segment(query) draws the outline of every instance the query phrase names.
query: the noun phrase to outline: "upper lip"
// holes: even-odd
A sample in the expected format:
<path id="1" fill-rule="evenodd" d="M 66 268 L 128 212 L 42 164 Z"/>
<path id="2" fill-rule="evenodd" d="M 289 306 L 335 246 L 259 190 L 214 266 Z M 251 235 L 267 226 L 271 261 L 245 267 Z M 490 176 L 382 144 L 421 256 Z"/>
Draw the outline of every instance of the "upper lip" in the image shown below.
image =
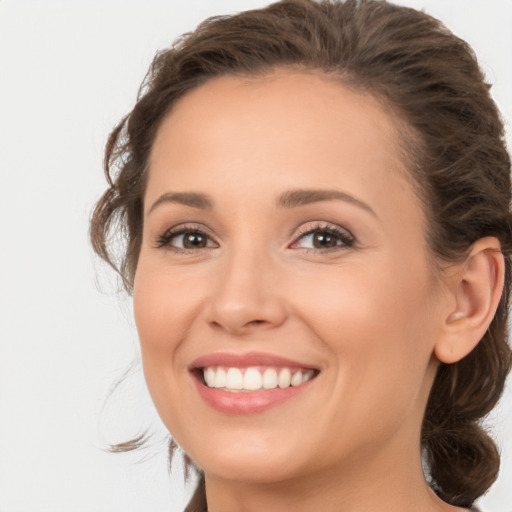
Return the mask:
<path id="1" fill-rule="evenodd" d="M 249 352 L 240 354 L 224 352 L 203 355 L 193 361 L 189 368 L 191 370 L 212 366 L 236 367 L 241 368 L 259 366 L 268 366 L 294 368 L 312 369 L 316 370 L 317 368 L 309 364 L 306 364 L 283 357 L 272 354 L 259 352 Z"/>

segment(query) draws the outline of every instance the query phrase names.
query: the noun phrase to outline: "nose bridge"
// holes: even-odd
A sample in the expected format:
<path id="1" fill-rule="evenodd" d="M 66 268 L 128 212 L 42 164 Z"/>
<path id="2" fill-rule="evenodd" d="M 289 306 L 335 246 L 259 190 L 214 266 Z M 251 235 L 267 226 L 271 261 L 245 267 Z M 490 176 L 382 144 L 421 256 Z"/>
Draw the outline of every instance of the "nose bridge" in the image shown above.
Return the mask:
<path id="1" fill-rule="evenodd" d="M 263 327 L 276 326 L 284 321 L 285 311 L 283 300 L 279 293 L 276 277 L 276 263 L 269 250 L 262 244 L 258 244 L 249 236 L 227 249 L 217 276 L 215 286 L 211 297 L 210 312 L 210 322 L 225 329 L 230 332 L 242 332 L 257 326 Z"/>

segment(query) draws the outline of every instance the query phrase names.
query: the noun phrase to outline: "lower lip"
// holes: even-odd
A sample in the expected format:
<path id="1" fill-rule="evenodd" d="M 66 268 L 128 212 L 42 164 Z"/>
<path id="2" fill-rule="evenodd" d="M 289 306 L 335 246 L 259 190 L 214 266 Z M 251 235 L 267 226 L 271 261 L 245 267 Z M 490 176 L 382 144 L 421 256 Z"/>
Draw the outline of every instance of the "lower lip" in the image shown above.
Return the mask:
<path id="1" fill-rule="evenodd" d="M 246 415 L 260 413 L 272 408 L 280 405 L 290 400 L 298 395 L 307 388 L 314 380 L 314 378 L 298 386 L 294 386 L 283 389 L 279 388 L 261 391 L 249 391 L 237 392 L 227 391 L 216 388 L 210 388 L 196 378 L 194 378 L 199 394 L 206 403 L 214 409 L 222 413 L 229 414 Z"/>

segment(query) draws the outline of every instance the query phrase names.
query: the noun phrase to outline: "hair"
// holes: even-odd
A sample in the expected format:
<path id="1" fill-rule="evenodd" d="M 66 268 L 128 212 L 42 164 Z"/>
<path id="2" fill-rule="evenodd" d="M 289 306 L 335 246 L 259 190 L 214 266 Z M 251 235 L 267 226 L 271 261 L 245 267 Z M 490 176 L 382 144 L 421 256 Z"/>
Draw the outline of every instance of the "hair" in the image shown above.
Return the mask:
<path id="1" fill-rule="evenodd" d="M 442 499 L 455 506 L 468 507 L 497 479 L 500 453 L 481 425 L 481 419 L 491 411 L 501 396 L 512 359 L 506 331 L 511 273 L 512 224 L 510 210 L 510 158 L 505 145 L 503 123 L 471 48 L 430 15 L 380 0 L 283 0 L 266 8 L 207 19 L 194 31 L 179 38 L 172 47 L 157 54 L 141 87 L 135 107 L 113 130 L 106 146 L 105 171 L 109 187 L 96 205 L 92 216 L 90 234 L 94 251 L 118 272 L 127 291 L 131 293 L 141 244 L 143 224 L 143 204 L 149 157 L 157 129 L 175 103 L 188 92 L 211 79 L 222 75 L 261 76 L 278 69 L 306 69 L 333 76 L 349 87 L 374 96 L 390 108 L 406 127 L 403 140 L 410 177 L 420 198 L 428 223 L 426 235 L 432 258 L 442 265 L 463 261 L 473 243 L 484 236 L 498 237 L 505 260 L 505 288 L 495 316 L 478 346 L 466 357 L 455 364 L 440 364 L 427 404 L 422 429 L 422 447 L 430 485 Z M 126 242 L 121 255 L 114 254 L 118 236 Z"/>

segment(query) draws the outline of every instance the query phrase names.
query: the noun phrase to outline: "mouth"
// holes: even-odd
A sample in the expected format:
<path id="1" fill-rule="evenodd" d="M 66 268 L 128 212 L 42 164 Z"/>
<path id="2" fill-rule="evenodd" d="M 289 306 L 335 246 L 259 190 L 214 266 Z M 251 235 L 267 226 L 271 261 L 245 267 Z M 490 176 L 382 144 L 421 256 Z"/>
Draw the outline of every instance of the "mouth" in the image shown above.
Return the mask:
<path id="1" fill-rule="evenodd" d="M 207 404 L 220 412 L 230 414 L 248 414 L 261 412 L 285 402 L 307 389 L 320 373 L 319 369 L 287 359 L 267 354 L 251 353 L 242 355 L 232 354 L 213 354 L 197 359 L 189 369 L 194 379 L 200 395 Z"/>
<path id="2" fill-rule="evenodd" d="M 200 376 L 202 375 L 203 383 L 210 388 L 222 389 L 226 391 L 239 392 L 249 392 L 278 389 L 284 389 L 299 386 L 307 382 L 316 376 L 315 370 L 304 368 L 299 369 L 284 367 L 261 367 L 263 366 L 238 367 L 208 366 L 200 369 Z"/>

